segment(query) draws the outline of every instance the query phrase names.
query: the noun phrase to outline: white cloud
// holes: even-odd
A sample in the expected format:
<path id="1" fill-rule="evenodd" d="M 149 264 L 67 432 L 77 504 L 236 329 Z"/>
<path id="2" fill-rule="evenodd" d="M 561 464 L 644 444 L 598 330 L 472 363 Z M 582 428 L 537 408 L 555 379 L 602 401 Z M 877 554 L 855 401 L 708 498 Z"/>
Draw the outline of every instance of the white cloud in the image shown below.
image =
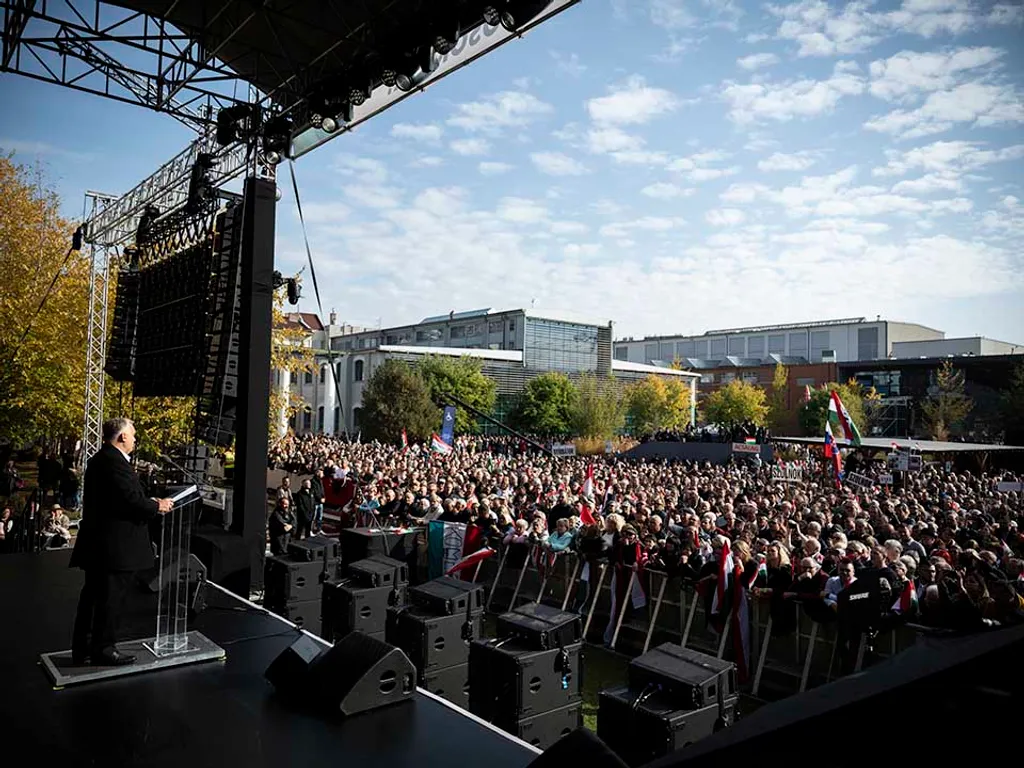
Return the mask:
<path id="1" fill-rule="evenodd" d="M 633 75 L 622 84 L 610 87 L 607 95 L 590 99 L 586 104 L 591 119 L 598 123 L 618 125 L 644 124 L 659 116 L 673 111 L 679 107 L 680 101 L 676 95 L 665 89 L 649 86 L 641 76 Z"/>
<path id="2" fill-rule="evenodd" d="M 756 53 L 738 59 L 736 63 L 741 68 L 748 71 L 752 71 L 771 66 L 779 62 L 779 57 L 771 53 Z"/>
<path id="3" fill-rule="evenodd" d="M 1019 6 L 1008 3 L 999 3 L 986 15 L 980 5 L 968 0 L 906 0 L 895 10 L 883 11 L 871 0 L 855 0 L 838 7 L 823 0 L 801 0 L 787 5 L 769 5 L 769 11 L 781 20 L 775 37 L 798 43 L 798 56 L 830 56 L 859 53 L 867 50 L 885 38 L 899 34 L 909 34 L 930 38 L 940 35 L 957 35 L 987 26 L 1020 24 L 1022 16 Z"/>
<path id="4" fill-rule="evenodd" d="M 444 164 L 444 159 L 437 156 L 421 156 L 409 163 L 413 167 L 422 167 L 427 168 L 438 167 Z"/>
<path id="5" fill-rule="evenodd" d="M 551 54 L 559 70 L 572 77 L 577 78 L 586 72 L 587 67 L 581 63 L 579 57 L 576 53 L 566 54 L 552 50 Z"/>
<path id="6" fill-rule="evenodd" d="M 481 174 L 485 176 L 492 176 L 504 174 L 512 170 L 513 166 L 507 163 L 499 162 L 484 161 L 479 163 L 478 169 Z"/>
<path id="7" fill-rule="evenodd" d="M 472 132 L 480 132 L 496 134 L 506 129 L 524 127 L 539 118 L 552 112 L 553 108 L 530 93 L 521 91 L 505 91 L 486 97 L 480 101 L 457 104 L 454 115 L 447 120 L 448 125 Z"/>
<path id="8" fill-rule="evenodd" d="M 741 169 L 737 166 L 723 168 L 697 168 L 687 173 L 686 178 L 692 182 L 697 183 L 708 181 L 731 176 L 738 174 Z"/>
<path id="9" fill-rule="evenodd" d="M 451 150 L 457 154 L 464 156 L 475 156 L 487 154 L 490 150 L 490 142 L 481 138 L 466 138 L 452 141 L 449 146 Z"/>
<path id="10" fill-rule="evenodd" d="M 746 221 L 746 215 L 742 210 L 736 209 L 723 208 L 709 210 L 705 216 L 706 221 L 712 226 L 721 227 L 730 227 L 739 225 Z"/>
<path id="11" fill-rule="evenodd" d="M 831 77 L 825 80 L 803 80 L 741 84 L 728 81 L 721 94 L 730 105 L 729 116 L 735 123 L 747 125 L 768 120 L 783 122 L 799 117 L 812 117 L 831 112 L 842 98 L 863 93 L 865 86 L 864 79 L 848 64 L 841 62 L 836 67 Z"/>
<path id="12" fill-rule="evenodd" d="M 900 176 L 914 170 L 944 174 L 968 172 L 993 163 L 1006 162 L 1024 158 L 1024 144 L 1012 145 L 998 149 L 985 149 L 980 142 L 956 141 L 938 141 L 902 152 L 897 150 L 887 150 L 888 165 L 873 168 L 873 176 Z"/>
<path id="13" fill-rule="evenodd" d="M 440 126 L 430 124 L 420 125 L 399 123 L 392 126 L 390 133 L 392 137 L 399 138 L 407 138 L 416 141 L 427 143 L 436 143 L 440 141 L 443 131 Z"/>
<path id="14" fill-rule="evenodd" d="M 965 186 L 963 182 L 957 175 L 932 173 L 920 177 L 916 179 L 904 180 L 899 182 L 893 186 L 892 192 L 896 194 L 927 195 L 937 192 L 961 192 Z"/>
<path id="15" fill-rule="evenodd" d="M 372 158 L 357 156 L 344 153 L 337 156 L 334 161 L 334 169 L 342 175 L 356 178 L 365 184 L 372 185 L 379 185 L 384 183 L 388 177 L 387 167 L 380 161 Z"/>
<path id="16" fill-rule="evenodd" d="M 763 172 L 786 171 L 803 171 L 814 165 L 817 161 L 812 153 L 804 151 L 790 154 L 775 152 L 769 157 L 758 162 L 758 168 Z"/>
<path id="17" fill-rule="evenodd" d="M 449 217 L 457 215 L 465 209 L 466 191 L 458 187 L 447 187 L 445 188 L 428 188 L 422 191 L 413 201 L 413 206 L 439 217 Z"/>
<path id="18" fill-rule="evenodd" d="M 690 11 L 685 0 L 650 0 L 649 9 L 650 20 L 654 24 L 667 30 L 674 31 L 688 28 L 693 26 L 697 23 L 697 19 Z"/>
<path id="19" fill-rule="evenodd" d="M 866 129 L 896 136 L 901 139 L 911 139 L 945 132 L 959 123 L 982 127 L 1004 124 L 1024 123 L 1024 102 L 1012 86 L 986 84 L 979 81 L 960 85 L 948 90 L 931 93 L 921 106 L 912 110 L 895 110 L 867 121 L 864 125 Z"/>
<path id="20" fill-rule="evenodd" d="M 568 155 L 557 152 L 537 152 L 531 153 L 530 158 L 537 169 L 546 174 L 556 176 L 576 176 L 586 174 L 588 169 L 581 163 Z"/>
<path id="21" fill-rule="evenodd" d="M 941 52 L 924 52 L 903 51 L 889 58 L 871 62 L 869 70 L 871 79 L 869 90 L 874 96 L 887 100 L 895 100 L 919 93 L 948 89 L 957 84 L 964 73 L 989 66 L 1002 57 L 1005 51 L 990 47 L 973 47 Z"/>
<path id="22" fill-rule="evenodd" d="M 640 218 L 628 221 L 615 222 L 602 226 L 599 231 L 600 236 L 614 239 L 626 237 L 635 232 L 666 233 L 679 228 L 685 226 L 685 220 L 679 217 L 667 217 L 645 216 Z"/>
<path id="23" fill-rule="evenodd" d="M 659 182 L 648 185 L 641 189 L 641 194 L 655 199 L 666 200 L 676 199 L 693 195 L 695 191 L 693 188 L 684 188 L 672 183 L 663 182 Z"/>
<path id="24" fill-rule="evenodd" d="M 553 221 L 550 226 L 551 234 L 560 235 L 576 235 L 588 233 L 590 229 L 587 225 L 580 222 L 570 221 Z"/>
<path id="25" fill-rule="evenodd" d="M 507 222 L 525 224 L 534 224 L 546 220 L 549 215 L 548 208 L 530 199 L 515 197 L 506 197 L 501 199 L 496 212 L 498 217 Z"/>
<path id="26" fill-rule="evenodd" d="M 394 208 L 399 206 L 401 201 L 401 192 L 394 188 L 382 186 L 371 186 L 355 184 L 344 186 L 344 195 L 354 203 L 367 208 L 380 209 Z"/>
<path id="27" fill-rule="evenodd" d="M 303 206 L 303 214 L 306 221 L 311 224 L 334 224 L 348 219 L 351 214 L 351 208 L 339 202 L 305 202 Z"/>

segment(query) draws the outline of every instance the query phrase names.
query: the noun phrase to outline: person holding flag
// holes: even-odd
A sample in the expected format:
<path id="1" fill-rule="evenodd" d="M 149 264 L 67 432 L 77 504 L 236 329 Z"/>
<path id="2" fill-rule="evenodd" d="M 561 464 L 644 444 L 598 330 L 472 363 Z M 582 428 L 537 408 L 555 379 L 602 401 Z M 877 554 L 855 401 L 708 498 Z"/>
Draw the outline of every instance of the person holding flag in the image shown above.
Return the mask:
<path id="1" fill-rule="evenodd" d="M 830 423 L 827 420 L 825 424 L 824 449 L 824 455 L 826 459 L 831 458 L 834 471 L 836 486 L 841 488 L 842 472 L 842 461 L 839 449 L 835 441 Z"/>
<path id="2" fill-rule="evenodd" d="M 593 472 L 593 463 L 588 464 L 586 476 L 580 491 L 581 500 L 580 507 L 580 521 L 585 525 L 593 525 L 597 524 L 597 520 L 594 514 L 595 508 Z"/>
<path id="3" fill-rule="evenodd" d="M 637 531 L 632 525 L 625 525 L 622 529 L 617 541 L 614 545 L 609 560 L 609 565 L 612 569 L 612 578 L 610 587 L 612 599 L 609 621 L 604 633 L 604 644 L 610 645 L 613 637 L 619 613 L 624 600 L 630 599 L 633 609 L 638 610 L 646 605 L 646 597 L 642 585 L 642 570 L 646 562 L 647 555 L 640 543 Z M 628 597 L 626 591 L 631 582 L 633 586 Z M 636 573 L 636 579 L 630 579 L 631 571 Z"/>
<path id="4" fill-rule="evenodd" d="M 837 432 L 843 435 L 845 439 L 853 445 L 858 446 L 862 445 L 862 439 L 856 424 L 843 404 L 837 391 L 832 390 L 830 394 L 827 423 Z"/>

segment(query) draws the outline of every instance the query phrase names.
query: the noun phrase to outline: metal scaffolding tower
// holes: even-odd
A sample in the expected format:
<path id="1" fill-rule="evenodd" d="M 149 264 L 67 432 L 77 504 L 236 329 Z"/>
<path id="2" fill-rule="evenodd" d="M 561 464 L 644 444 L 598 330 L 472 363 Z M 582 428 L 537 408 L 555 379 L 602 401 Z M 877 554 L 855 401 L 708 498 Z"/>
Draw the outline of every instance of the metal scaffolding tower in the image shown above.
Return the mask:
<path id="1" fill-rule="evenodd" d="M 102 423 L 103 425 L 107 326 L 113 249 L 101 244 L 90 244 L 91 261 L 85 370 L 85 419 L 80 457 L 82 462 L 97 452 L 102 444 Z M 95 216 L 104 208 L 117 200 L 116 196 L 89 191 L 85 195 L 86 216 L 90 219 Z"/>

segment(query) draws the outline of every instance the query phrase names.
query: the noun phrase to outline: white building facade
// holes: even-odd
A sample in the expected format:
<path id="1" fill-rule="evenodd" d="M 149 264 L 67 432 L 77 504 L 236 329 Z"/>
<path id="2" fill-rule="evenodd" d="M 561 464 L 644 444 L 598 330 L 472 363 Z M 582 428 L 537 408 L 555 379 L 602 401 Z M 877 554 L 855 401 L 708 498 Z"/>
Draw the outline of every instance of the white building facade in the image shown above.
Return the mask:
<path id="1" fill-rule="evenodd" d="M 636 339 L 630 338 L 614 342 L 614 359 L 641 363 L 666 365 L 675 360 L 722 361 L 727 359 L 748 360 L 752 363 L 784 359 L 789 363 L 847 362 L 861 360 L 885 359 L 891 356 L 895 343 L 944 339 L 944 332 L 917 324 L 860 318 L 849 318 L 804 323 L 716 330 L 697 335 L 659 336 Z"/>

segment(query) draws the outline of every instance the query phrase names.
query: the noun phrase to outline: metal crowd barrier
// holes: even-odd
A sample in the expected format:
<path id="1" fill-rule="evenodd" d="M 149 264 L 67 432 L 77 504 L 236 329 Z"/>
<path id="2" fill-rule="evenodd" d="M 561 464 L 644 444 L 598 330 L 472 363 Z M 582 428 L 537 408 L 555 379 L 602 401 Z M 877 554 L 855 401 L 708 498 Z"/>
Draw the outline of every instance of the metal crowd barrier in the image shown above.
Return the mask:
<path id="1" fill-rule="evenodd" d="M 624 628 L 636 633 L 642 653 L 649 649 L 656 633 L 677 639 L 680 644 L 714 654 L 721 658 L 725 655 L 731 630 L 731 617 L 727 617 L 721 634 L 708 629 L 701 599 L 694 584 L 647 567 L 641 573 L 631 572 L 622 603 L 614 617 L 610 616 L 612 601 L 608 563 L 599 561 L 589 569 L 590 589 L 582 605 L 572 605 L 584 618 L 583 636 L 587 639 L 596 613 L 608 615 L 613 627 L 610 648 L 617 649 Z M 767 601 L 750 594 L 748 602 L 750 613 L 750 658 L 756 661 L 753 671 L 751 694 L 757 697 L 766 670 L 793 678 L 800 692 L 805 691 L 814 679 L 833 680 L 838 642 L 835 623 L 822 624 L 807 617 L 799 600 L 794 599 L 795 625 L 791 634 L 780 638 L 775 630 Z M 502 547 L 497 569 L 491 582 L 486 604 L 488 612 L 494 610 L 496 596 L 504 582 L 511 591 L 511 599 L 503 607 L 499 599 L 498 610 L 511 610 L 519 604 L 546 601 L 565 610 L 579 593 L 584 559 L 571 550 L 557 553 L 549 566 L 547 559 L 549 551 L 539 545 L 510 545 Z M 909 624 L 888 631 L 888 641 L 878 638 L 875 656 L 887 657 L 912 644 L 923 628 Z M 643 578 L 647 602 L 646 616 L 638 623 L 625 623 L 625 617 L 636 578 Z M 863 664 L 865 642 L 861 636 L 855 670 L 859 671 Z M 521 564 L 512 566 L 508 555 L 518 547 L 523 559 Z M 599 611 L 599 605 L 608 607 L 607 612 Z M 481 573 L 478 565 L 473 580 Z"/>

